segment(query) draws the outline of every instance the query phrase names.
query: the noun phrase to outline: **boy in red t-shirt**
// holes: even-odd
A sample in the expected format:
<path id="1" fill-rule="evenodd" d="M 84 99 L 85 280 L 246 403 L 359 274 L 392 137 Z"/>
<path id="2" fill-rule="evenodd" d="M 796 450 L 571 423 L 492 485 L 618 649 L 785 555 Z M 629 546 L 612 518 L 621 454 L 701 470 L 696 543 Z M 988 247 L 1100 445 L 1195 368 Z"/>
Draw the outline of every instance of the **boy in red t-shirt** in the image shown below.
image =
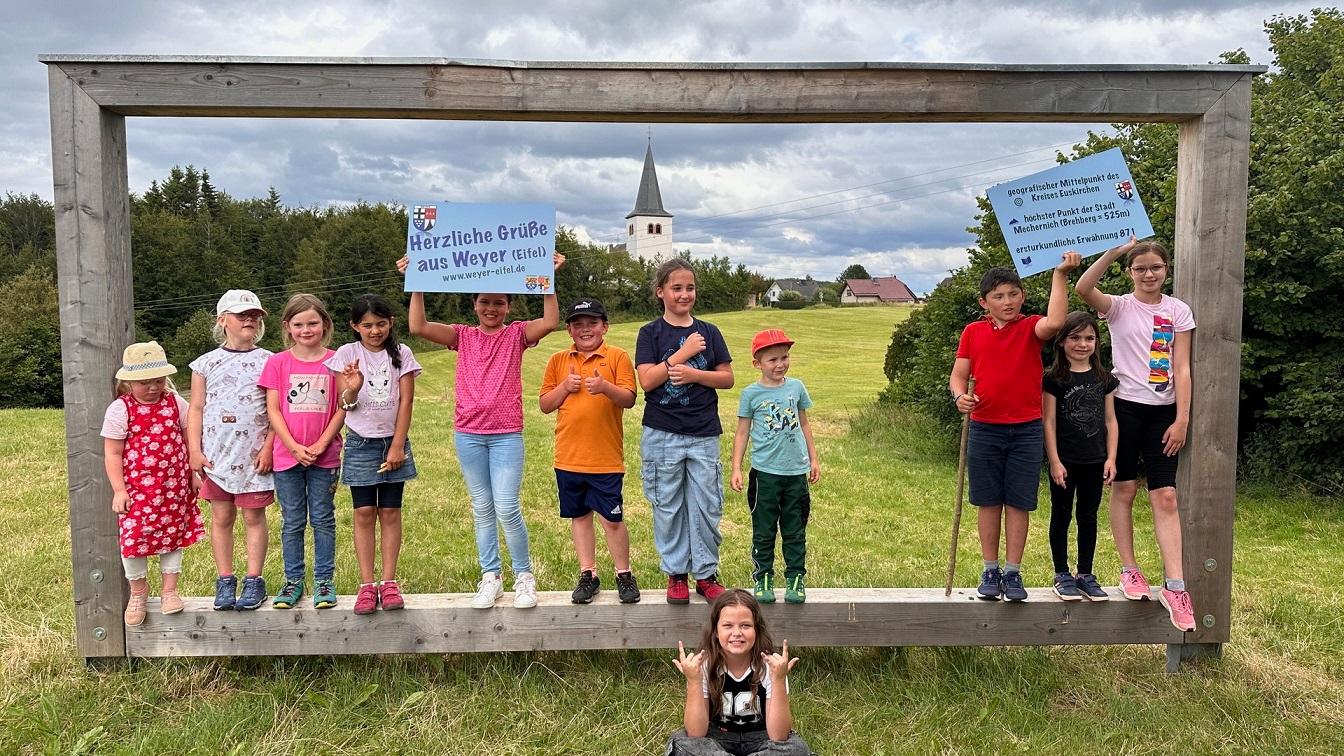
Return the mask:
<path id="1" fill-rule="evenodd" d="M 1027 599 L 1020 572 L 1031 511 L 1035 509 L 1043 454 L 1042 399 L 1042 347 L 1061 330 L 1068 312 L 1068 272 L 1081 265 L 1081 255 L 1067 251 L 1054 271 L 1046 317 L 1021 313 L 1025 297 L 1020 278 L 1012 268 L 994 267 L 981 278 L 979 303 L 987 314 L 964 328 L 948 384 L 959 412 L 971 414 L 966 463 L 969 474 L 971 503 L 978 508 L 978 527 L 984 568 L 977 594 L 982 599 L 1020 601 Z M 1007 561 L 1000 570 L 999 543 L 1001 529 L 1005 532 Z M 976 377 L 976 393 L 968 393 L 968 378 Z"/>

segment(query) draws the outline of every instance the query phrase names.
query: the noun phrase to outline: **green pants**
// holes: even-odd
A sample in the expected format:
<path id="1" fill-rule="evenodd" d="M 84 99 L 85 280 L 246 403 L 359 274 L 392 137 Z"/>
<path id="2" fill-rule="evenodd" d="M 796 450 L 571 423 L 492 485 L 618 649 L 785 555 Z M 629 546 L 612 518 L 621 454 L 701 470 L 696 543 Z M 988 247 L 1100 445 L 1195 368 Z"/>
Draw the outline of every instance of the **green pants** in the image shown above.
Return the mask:
<path id="1" fill-rule="evenodd" d="M 747 502 L 752 516 L 753 536 L 752 542 L 753 580 L 759 580 L 763 575 L 774 575 L 774 546 L 776 531 L 780 535 L 786 578 L 805 574 L 806 544 L 805 529 L 810 513 L 810 496 L 806 474 L 792 475 L 780 475 L 759 471 L 753 468 L 750 472 L 747 493 Z"/>

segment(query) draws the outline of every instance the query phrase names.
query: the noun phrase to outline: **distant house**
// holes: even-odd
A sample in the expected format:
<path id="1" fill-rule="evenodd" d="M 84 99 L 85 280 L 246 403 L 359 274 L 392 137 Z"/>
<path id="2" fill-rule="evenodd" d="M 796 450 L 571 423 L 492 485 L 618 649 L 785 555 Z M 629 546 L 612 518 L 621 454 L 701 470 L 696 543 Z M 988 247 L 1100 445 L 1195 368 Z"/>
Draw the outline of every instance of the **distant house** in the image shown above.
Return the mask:
<path id="1" fill-rule="evenodd" d="M 764 302 L 772 305 L 778 302 L 779 297 L 782 292 L 791 290 L 800 292 L 806 302 L 813 302 L 822 283 L 813 279 L 777 278 L 764 295 Z"/>
<path id="2" fill-rule="evenodd" d="M 889 304 L 916 303 L 920 300 L 907 285 L 895 276 L 867 279 L 847 279 L 840 298 L 841 303 L 850 304 Z"/>

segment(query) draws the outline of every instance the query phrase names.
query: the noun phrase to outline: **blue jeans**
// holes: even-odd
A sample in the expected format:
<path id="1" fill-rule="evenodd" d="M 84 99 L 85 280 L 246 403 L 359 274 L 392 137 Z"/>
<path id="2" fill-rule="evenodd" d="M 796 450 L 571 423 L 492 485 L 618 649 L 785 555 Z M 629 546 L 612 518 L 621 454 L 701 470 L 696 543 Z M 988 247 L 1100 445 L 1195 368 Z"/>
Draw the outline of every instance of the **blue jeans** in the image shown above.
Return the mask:
<path id="1" fill-rule="evenodd" d="M 338 469 L 297 465 L 286 470 L 274 472 L 274 484 L 282 515 L 282 553 L 286 580 L 299 581 L 305 577 L 305 525 L 312 525 L 314 544 L 314 581 L 333 580 L 335 561 L 335 528 L 334 495 L 338 481 Z"/>
<path id="2" fill-rule="evenodd" d="M 652 505 L 655 545 L 661 557 L 660 568 L 667 575 L 688 574 L 705 579 L 717 573 L 722 537 L 718 527 L 723 510 L 722 471 L 718 436 L 701 437 L 672 433 L 644 426 L 641 439 L 642 479 L 644 494 Z"/>
<path id="3" fill-rule="evenodd" d="M 479 434 L 455 432 L 455 445 L 458 458 L 472 503 L 476 543 L 482 572 L 500 573 L 503 566 L 497 537 L 501 524 L 510 554 L 515 576 L 531 570 L 528 534 L 522 513 L 519 494 L 523 471 L 524 448 L 521 432 L 500 434 Z"/>

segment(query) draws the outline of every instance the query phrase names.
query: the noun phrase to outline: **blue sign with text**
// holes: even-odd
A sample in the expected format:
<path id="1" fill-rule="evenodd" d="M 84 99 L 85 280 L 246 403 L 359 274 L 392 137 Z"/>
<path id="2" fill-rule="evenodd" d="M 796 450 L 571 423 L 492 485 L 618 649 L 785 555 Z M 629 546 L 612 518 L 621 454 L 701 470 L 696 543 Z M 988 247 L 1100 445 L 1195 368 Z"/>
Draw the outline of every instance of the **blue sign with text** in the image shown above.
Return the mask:
<path id="1" fill-rule="evenodd" d="M 1055 268 L 1064 252 L 1075 251 L 1086 257 L 1124 243 L 1131 236 L 1142 238 L 1153 235 L 1153 229 L 1120 149 L 1114 148 L 1097 154 L 989 188 L 987 194 L 1018 272 L 1023 277 Z"/>
<path id="2" fill-rule="evenodd" d="M 554 294 L 554 266 L 553 257 L 556 213 L 553 207 L 539 204 L 485 204 L 426 202 L 413 204 L 408 208 L 406 292 L 432 292 L 538 294 Z"/>

